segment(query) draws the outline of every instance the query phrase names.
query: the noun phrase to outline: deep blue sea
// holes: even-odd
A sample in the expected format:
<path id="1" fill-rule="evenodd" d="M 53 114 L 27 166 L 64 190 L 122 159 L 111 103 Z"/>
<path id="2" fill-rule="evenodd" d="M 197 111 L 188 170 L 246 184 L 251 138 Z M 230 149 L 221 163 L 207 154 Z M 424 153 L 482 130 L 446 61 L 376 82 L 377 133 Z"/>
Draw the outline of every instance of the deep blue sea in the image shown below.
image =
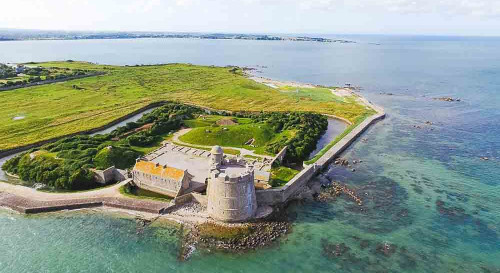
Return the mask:
<path id="1" fill-rule="evenodd" d="M 0 62 L 52 61 L 70 59 L 120 65 L 184 62 L 207 65 L 236 65 L 257 67 L 260 75 L 276 79 L 327 85 L 342 85 L 349 83 L 362 88 L 361 94 L 386 109 L 387 118 L 369 129 L 343 156 L 350 160 L 362 160 L 355 172 L 333 165 L 322 175 L 346 184 L 361 193 L 364 201 L 363 209 L 346 199 L 323 203 L 310 201 L 292 204 L 287 210 L 294 219 L 292 232 L 274 246 L 247 253 L 234 254 L 198 251 L 186 262 L 178 262 L 178 237 L 174 228 L 153 226 L 138 234 L 134 219 L 101 212 L 73 212 L 28 216 L 0 210 L 0 272 L 268 272 L 500 272 L 500 38 L 397 36 L 347 36 L 354 44 L 334 44 L 303 42 L 173 39 L 43 41 L 0 42 Z M 445 96 L 460 98 L 460 102 L 447 102 L 432 99 Z M 344 250 L 342 255 L 331 254 L 339 248 Z"/>

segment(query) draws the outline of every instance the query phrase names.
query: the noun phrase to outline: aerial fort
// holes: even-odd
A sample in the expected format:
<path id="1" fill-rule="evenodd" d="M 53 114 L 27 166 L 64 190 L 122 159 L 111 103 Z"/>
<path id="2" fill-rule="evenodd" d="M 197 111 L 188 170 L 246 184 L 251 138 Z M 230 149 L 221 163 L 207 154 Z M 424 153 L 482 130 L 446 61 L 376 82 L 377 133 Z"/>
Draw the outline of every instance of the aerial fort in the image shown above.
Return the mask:
<path id="1" fill-rule="evenodd" d="M 228 227 L 247 229 L 252 225 L 252 234 L 268 234 L 267 242 L 287 231 L 287 224 L 283 221 L 272 221 L 289 201 L 314 195 L 314 191 L 322 190 L 310 184 L 312 178 L 337 157 L 367 128 L 385 115 L 383 110 L 373 105 L 350 89 L 281 82 L 248 76 L 243 68 L 231 67 L 203 67 L 187 65 L 172 65 L 129 67 L 104 66 L 69 61 L 65 62 L 35 64 L 43 69 L 56 70 L 56 68 L 88 70 L 91 76 L 56 85 L 64 91 L 52 93 L 50 84 L 36 85 L 29 90 L 53 96 L 62 92 L 75 99 L 94 101 L 94 95 L 98 93 L 100 104 L 86 109 L 63 109 L 51 99 L 36 109 L 32 109 L 32 117 L 20 112 L 7 113 L 6 130 L 1 132 L 0 157 L 13 156 L 1 161 L 0 184 L 0 205 L 25 213 L 34 213 L 95 207 L 116 208 L 165 218 L 200 228 L 200 232 L 223 231 Z M 94 76 L 112 92 L 114 79 L 128 80 L 123 86 L 132 86 L 139 77 L 149 84 L 158 73 L 165 76 L 162 80 L 173 84 L 167 93 L 161 85 L 142 90 L 142 82 L 137 83 L 138 89 L 130 94 L 130 101 L 116 102 L 116 96 L 101 92 L 102 84 L 96 85 L 92 81 Z M 328 137 L 327 142 L 316 151 L 317 143 L 325 135 L 331 118 L 342 120 L 346 126 L 342 134 Z M 49 132 L 29 122 L 35 116 L 57 116 L 62 118 L 51 121 L 55 128 Z M 244 236 L 240 244 L 212 242 L 218 247 L 233 246 L 238 248 L 253 247 L 264 244 L 262 240 L 251 240 Z M 80 128 L 66 122 L 75 111 L 81 113 Z M 9 136 L 15 129 L 26 129 L 22 139 Z M 193 97 L 190 91 L 196 82 L 195 90 L 205 90 Z M 179 70 L 194 76 L 183 79 Z M 14 103 L 19 103 L 29 97 L 19 97 Z M 20 180 L 31 187 L 18 186 Z"/>
<path id="2" fill-rule="evenodd" d="M 214 219 L 226 222 L 239 222 L 254 218 L 258 207 L 256 198 L 255 185 L 268 182 L 270 177 L 271 161 L 264 162 L 252 161 L 240 157 L 226 156 L 220 146 L 214 146 L 210 152 L 198 149 L 175 145 L 167 142 L 163 147 L 144 157 L 138 159 L 132 171 L 132 183 L 141 188 L 176 198 L 192 192 L 202 193 L 206 191 L 207 206 L 206 210 L 209 216 Z"/>

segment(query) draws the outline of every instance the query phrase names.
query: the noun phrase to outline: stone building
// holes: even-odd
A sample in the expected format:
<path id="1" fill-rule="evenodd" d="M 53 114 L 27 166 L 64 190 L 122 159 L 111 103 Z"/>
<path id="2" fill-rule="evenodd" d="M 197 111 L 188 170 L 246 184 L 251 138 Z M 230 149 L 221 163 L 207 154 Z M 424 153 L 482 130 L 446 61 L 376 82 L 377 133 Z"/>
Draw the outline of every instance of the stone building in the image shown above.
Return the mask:
<path id="1" fill-rule="evenodd" d="M 257 210 L 257 204 L 255 191 L 253 166 L 249 165 L 242 159 L 229 158 L 229 159 L 224 158 L 221 147 L 216 146 L 211 150 L 211 162 L 212 164 L 208 180 L 207 193 L 208 200 L 207 209 L 209 216 L 217 220 L 228 222 L 241 222 L 253 218 Z"/>
<path id="2" fill-rule="evenodd" d="M 132 172 L 133 182 L 139 187 L 151 191 L 173 197 L 176 197 L 185 193 L 191 187 L 191 180 L 193 177 L 187 170 L 183 170 L 152 162 L 139 159 L 136 163 Z"/>
<path id="3" fill-rule="evenodd" d="M 206 202 L 207 212 L 210 217 L 217 220 L 227 222 L 242 222 L 255 217 L 258 206 L 256 199 L 256 188 L 262 188 L 259 184 L 267 185 L 271 175 L 266 169 L 271 167 L 265 163 L 252 160 L 248 161 L 242 157 L 226 156 L 221 147 L 215 146 L 209 151 L 166 143 L 162 147 L 138 160 L 132 172 L 133 180 L 138 187 L 177 198 L 181 200 L 188 194 L 192 192 L 206 193 Z"/>
<path id="4" fill-rule="evenodd" d="M 100 170 L 92 169 L 90 170 L 94 173 L 94 177 L 97 183 L 103 184 L 105 185 L 112 182 L 118 182 L 126 180 L 126 175 L 127 175 L 126 171 L 115 168 L 115 165 L 104 170 Z"/>

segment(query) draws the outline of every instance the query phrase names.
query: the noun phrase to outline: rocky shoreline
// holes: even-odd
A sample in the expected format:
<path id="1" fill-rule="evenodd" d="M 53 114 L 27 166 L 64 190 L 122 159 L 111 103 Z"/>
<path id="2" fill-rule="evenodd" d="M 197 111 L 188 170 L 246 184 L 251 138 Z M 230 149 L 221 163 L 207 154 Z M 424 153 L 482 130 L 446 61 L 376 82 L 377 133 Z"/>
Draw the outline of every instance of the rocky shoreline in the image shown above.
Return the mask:
<path id="1" fill-rule="evenodd" d="M 292 226 L 285 209 L 275 209 L 276 212 L 265 219 L 247 223 L 223 223 L 211 221 L 195 224 L 183 224 L 180 232 L 184 233 L 179 252 L 179 260 L 182 261 L 188 260 L 191 254 L 198 248 L 202 250 L 210 252 L 215 251 L 221 251 L 234 253 L 250 251 L 256 249 L 270 246 L 278 242 L 278 240 L 287 234 L 291 231 Z"/>

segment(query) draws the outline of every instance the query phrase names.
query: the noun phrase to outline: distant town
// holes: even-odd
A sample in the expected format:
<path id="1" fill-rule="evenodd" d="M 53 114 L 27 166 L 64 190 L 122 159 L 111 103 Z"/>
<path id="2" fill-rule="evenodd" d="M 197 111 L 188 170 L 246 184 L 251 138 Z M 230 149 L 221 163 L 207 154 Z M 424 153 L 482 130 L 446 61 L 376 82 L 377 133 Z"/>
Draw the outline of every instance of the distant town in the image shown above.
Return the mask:
<path id="1" fill-rule="evenodd" d="M 33 40 L 69 40 L 92 39 L 128 39 L 151 38 L 174 38 L 228 40 L 256 40 L 279 41 L 301 41 L 310 42 L 333 43 L 356 43 L 352 41 L 340 39 L 332 39 L 319 37 L 297 36 L 286 36 L 251 34 L 235 34 L 213 33 L 180 33 L 158 32 L 86 32 L 70 31 L 72 32 L 60 31 L 32 30 L 6 29 L 0 29 L 0 41 Z"/>

